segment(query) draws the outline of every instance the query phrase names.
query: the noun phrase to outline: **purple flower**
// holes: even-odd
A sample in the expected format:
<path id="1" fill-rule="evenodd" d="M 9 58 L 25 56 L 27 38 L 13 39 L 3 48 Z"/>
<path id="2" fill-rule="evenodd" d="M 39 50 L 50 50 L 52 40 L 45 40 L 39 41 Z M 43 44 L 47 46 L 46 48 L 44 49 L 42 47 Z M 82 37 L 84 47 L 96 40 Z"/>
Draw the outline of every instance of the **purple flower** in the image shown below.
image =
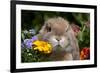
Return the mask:
<path id="1" fill-rule="evenodd" d="M 38 37 L 36 36 L 34 36 L 30 39 L 33 41 L 38 40 Z"/>
<path id="2" fill-rule="evenodd" d="M 30 48 L 31 50 L 32 46 L 32 42 L 39 39 L 38 38 L 37 36 L 34 36 L 30 39 L 25 39 L 23 43 L 22 42 L 21 47 L 23 47 Z"/>
<path id="3" fill-rule="evenodd" d="M 31 48 L 32 46 L 32 40 L 30 39 L 26 39 L 25 38 L 24 43 L 27 48 Z"/>
<path id="4" fill-rule="evenodd" d="M 21 43 L 21 48 L 25 48 L 25 47 L 24 43 Z"/>

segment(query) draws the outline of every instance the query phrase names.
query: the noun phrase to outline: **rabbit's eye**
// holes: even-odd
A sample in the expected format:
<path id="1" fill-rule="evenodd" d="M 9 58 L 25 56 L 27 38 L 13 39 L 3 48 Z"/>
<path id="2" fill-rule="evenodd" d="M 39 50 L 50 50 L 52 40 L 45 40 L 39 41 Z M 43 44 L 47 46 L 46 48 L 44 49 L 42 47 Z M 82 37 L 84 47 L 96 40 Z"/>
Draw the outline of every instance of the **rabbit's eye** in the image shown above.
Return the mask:
<path id="1" fill-rule="evenodd" d="M 51 31 L 51 27 L 47 27 L 47 31 L 50 32 Z"/>

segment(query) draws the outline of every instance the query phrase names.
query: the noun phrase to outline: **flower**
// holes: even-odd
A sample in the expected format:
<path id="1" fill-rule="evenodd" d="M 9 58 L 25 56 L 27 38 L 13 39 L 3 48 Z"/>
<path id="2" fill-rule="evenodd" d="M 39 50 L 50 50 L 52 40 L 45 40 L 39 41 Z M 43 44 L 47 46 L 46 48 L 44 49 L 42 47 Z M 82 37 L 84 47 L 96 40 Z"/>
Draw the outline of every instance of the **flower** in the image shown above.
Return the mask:
<path id="1" fill-rule="evenodd" d="M 36 36 L 34 36 L 30 39 L 33 41 L 38 40 L 38 37 Z"/>
<path id="2" fill-rule="evenodd" d="M 36 31 L 34 29 L 30 29 L 29 32 L 29 33 L 34 35 L 35 33 L 36 35 Z"/>
<path id="3" fill-rule="evenodd" d="M 47 54 L 51 53 L 52 49 L 52 48 L 51 44 L 45 41 L 40 40 L 39 41 L 37 36 L 34 36 L 30 39 L 25 39 L 23 43 L 22 42 L 22 46 L 23 48 L 23 44 L 24 44 L 26 48 L 30 49 L 37 50 L 44 53 L 49 53 Z"/>
<path id="4" fill-rule="evenodd" d="M 50 43 L 43 41 L 37 40 L 33 42 L 33 48 L 34 46 L 33 50 L 37 50 L 41 52 L 47 53 L 47 54 L 51 53 L 52 49 L 52 47 Z"/>
<path id="5" fill-rule="evenodd" d="M 24 43 L 27 48 L 31 48 L 32 46 L 32 40 L 30 39 L 26 39 L 25 38 Z"/>
<path id="6" fill-rule="evenodd" d="M 26 34 L 29 32 L 26 30 L 24 30 L 23 33 Z"/>
<path id="7" fill-rule="evenodd" d="M 35 42 L 33 41 L 38 40 L 38 37 L 36 36 L 34 36 L 30 39 L 26 39 L 25 38 L 24 43 L 23 42 L 21 46 L 23 47 L 25 44 L 26 48 L 32 48 L 32 42 Z"/>
<path id="8" fill-rule="evenodd" d="M 90 57 L 90 49 L 85 47 L 85 48 L 82 49 L 80 55 L 80 59 L 82 60 L 91 58 Z"/>
<path id="9" fill-rule="evenodd" d="M 24 43 L 21 43 L 21 48 L 23 49 L 25 47 Z"/>

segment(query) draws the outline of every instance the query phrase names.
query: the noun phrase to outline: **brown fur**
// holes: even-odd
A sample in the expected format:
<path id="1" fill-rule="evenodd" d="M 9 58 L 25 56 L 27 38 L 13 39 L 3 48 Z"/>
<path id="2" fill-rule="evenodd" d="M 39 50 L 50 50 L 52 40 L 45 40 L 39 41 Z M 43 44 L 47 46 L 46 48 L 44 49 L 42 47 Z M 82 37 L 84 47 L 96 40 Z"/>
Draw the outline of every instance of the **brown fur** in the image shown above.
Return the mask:
<path id="1" fill-rule="evenodd" d="M 67 20 L 66 20 L 61 17 L 54 17 L 56 18 L 51 18 L 47 20 L 42 28 L 41 27 L 40 33 L 42 36 L 48 39 L 48 41 L 53 42 L 51 41 L 55 42 L 56 38 L 57 40 L 61 40 L 60 43 L 60 46 L 62 46 L 62 50 L 61 48 L 62 51 L 58 53 L 57 50 L 58 49 L 53 48 L 54 50 L 51 56 L 54 60 L 79 60 L 79 49 L 77 40 L 72 29 L 71 28 L 71 27 Z M 48 31 L 48 29 L 51 29 L 51 31 Z M 67 47 L 67 42 L 69 44 Z M 60 42 L 57 43 L 58 45 L 59 43 Z M 63 40 L 63 44 L 62 42 Z M 52 40 L 53 39 L 55 40 Z"/>

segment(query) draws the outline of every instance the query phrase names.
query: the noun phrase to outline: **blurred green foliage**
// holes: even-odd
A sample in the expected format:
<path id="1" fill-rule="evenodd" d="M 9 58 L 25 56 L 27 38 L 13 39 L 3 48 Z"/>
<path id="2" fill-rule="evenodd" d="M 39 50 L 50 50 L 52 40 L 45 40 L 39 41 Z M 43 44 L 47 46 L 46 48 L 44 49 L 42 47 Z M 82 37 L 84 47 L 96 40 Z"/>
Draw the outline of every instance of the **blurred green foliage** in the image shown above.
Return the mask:
<path id="1" fill-rule="evenodd" d="M 39 51 L 26 48 L 23 48 L 21 52 L 21 56 L 22 54 L 21 59 L 21 60 L 23 63 L 26 62 L 41 62 L 50 61 L 49 57 L 48 59 L 49 55 L 49 54 L 40 53 Z"/>
<path id="2" fill-rule="evenodd" d="M 83 24 L 85 24 L 83 23 L 89 20 L 89 14 L 87 13 L 76 13 L 72 12 L 74 13 L 68 12 L 57 12 L 43 11 L 32 11 L 28 10 L 30 11 L 26 10 L 22 10 L 21 13 L 21 15 L 22 19 L 21 17 L 22 23 L 22 30 L 28 29 L 27 30 L 31 29 L 35 29 L 37 33 L 39 29 L 40 29 L 46 19 L 47 20 L 49 18 L 54 17 L 58 17 L 58 16 L 62 17 L 66 19 L 71 23 L 73 22 L 78 25 L 81 26 Z"/>
<path id="3" fill-rule="evenodd" d="M 90 29 L 85 26 L 83 26 L 83 29 L 81 26 L 81 31 L 79 31 L 78 38 L 77 37 L 78 41 L 78 42 L 80 50 L 80 52 L 82 48 L 87 47 L 89 48 L 90 46 Z"/>

